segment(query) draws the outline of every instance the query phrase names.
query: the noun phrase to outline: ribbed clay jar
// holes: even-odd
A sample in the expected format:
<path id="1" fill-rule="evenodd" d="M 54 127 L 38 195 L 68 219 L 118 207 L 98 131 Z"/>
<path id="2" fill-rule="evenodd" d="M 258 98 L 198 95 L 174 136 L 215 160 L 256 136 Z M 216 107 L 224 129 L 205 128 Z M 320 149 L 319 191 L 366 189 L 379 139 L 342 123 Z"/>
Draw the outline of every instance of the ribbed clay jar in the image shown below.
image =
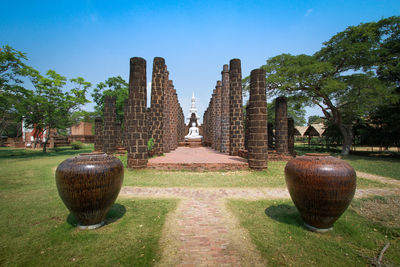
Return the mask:
<path id="1" fill-rule="evenodd" d="M 350 204 L 354 196 L 356 188 L 356 174 L 353 168 L 346 162 L 340 159 L 324 154 L 309 153 L 295 158 L 289 161 L 285 168 L 286 183 L 291 197 L 301 216 L 307 228 L 313 231 L 320 232 L 324 232 L 332 229 L 334 223 L 340 217 Z"/>
<path id="2" fill-rule="evenodd" d="M 124 172 L 122 162 L 118 159 L 103 153 L 100 152 L 96 153 L 86 153 L 64 160 L 58 167 L 56 171 L 56 182 L 59 194 L 64 203 L 70 211 L 76 217 L 79 229 L 95 229 L 104 225 L 104 220 L 108 212 L 115 201 L 118 195 L 122 185 Z"/>

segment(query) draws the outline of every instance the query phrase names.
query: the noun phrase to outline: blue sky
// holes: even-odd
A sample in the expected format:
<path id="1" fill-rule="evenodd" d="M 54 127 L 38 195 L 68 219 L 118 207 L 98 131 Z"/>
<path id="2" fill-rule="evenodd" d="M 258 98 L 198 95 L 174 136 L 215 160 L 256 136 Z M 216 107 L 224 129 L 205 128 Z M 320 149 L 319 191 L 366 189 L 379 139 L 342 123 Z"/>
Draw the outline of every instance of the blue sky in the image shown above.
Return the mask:
<path id="1" fill-rule="evenodd" d="M 356 25 L 362 22 L 376 21 L 384 17 L 400 15 L 400 0 L 352 1 L 294 1 L 135 1 L 8 1 L 2 0 L 0 22 L 0 47 L 7 43 L 16 49 L 27 53 L 29 64 L 44 74 L 47 70 L 52 69 L 69 78 L 81 76 L 95 85 L 109 77 L 119 75 L 128 81 L 130 57 L 138 56 L 147 59 L 147 80 L 151 83 L 151 71 L 153 58 L 157 56 L 164 57 L 185 113 L 189 110 L 192 91 L 196 93 L 200 117 L 203 114 L 216 83 L 221 77 L 222 66 L 234 58 L 241 58 L 243 77 L 249 75 L 250 71 L 263 65 L 268 58 L 282 53 L 301 54 L 311 54 L 320 49 L 322 43 L 338 32 L 343 31 L 347 26 Z M 309 108 L 306 115 L 321 114 L 317 108 Z M 91 110 L 93 103 L 85 108 Z"/>

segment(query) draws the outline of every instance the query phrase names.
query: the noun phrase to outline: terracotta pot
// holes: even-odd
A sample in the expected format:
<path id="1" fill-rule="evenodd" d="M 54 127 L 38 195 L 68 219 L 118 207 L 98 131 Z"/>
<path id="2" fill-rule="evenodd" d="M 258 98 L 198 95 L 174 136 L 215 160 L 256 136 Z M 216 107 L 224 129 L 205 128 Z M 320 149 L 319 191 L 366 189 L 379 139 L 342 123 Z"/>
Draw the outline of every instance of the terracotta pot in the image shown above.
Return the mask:
<path id="1" fill-rule="evenodd" d="M 104 225 L 104 220 L 107 214 L 117 197 L 121 188 L 123 180 L 123 165 L 120 160 L 104 153 L 99 152 L 97 153 L 87 153 L 67 159 L 60 164 L 56 171 L 56 182 L 59 194 L 64 203 L 78 221 L 78 227 L 82 229 L 94 229 Z"/>
<path id="2" fill-rule="evenodd" d="M 349 164 L 342 160 L 325 154 L 313 154 L 309 153 L 295 158 L 289 161 L 285 168 L 286 183 L 291 197 L 301 216 L 307 228 L 313 231 L 322 232 L 327 231 L 332 229 L 334 223 L 348 207 L 354 196 L 356 188 L 356 174 L 353 168 Z"/>

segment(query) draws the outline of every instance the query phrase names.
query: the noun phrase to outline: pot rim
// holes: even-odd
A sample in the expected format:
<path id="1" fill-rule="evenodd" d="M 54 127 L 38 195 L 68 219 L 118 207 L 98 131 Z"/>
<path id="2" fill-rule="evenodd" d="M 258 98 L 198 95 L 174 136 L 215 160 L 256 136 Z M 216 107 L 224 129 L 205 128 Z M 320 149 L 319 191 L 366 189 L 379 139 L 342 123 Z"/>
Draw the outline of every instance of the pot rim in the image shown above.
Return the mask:
<path id="1" fill-rule="evenodd" d="M 90 156 L 102 156 L 107 155 L 106 153 L 102 152 L 90 152 L 88 153 L 81 153 L 80 152 L 79 157 Z"/>
<path id="2" fill-rule="evenodd" d="M 327 157 L 331 155 L 328 153 L 305 153 L 304 156 L 317 157 Z"/>

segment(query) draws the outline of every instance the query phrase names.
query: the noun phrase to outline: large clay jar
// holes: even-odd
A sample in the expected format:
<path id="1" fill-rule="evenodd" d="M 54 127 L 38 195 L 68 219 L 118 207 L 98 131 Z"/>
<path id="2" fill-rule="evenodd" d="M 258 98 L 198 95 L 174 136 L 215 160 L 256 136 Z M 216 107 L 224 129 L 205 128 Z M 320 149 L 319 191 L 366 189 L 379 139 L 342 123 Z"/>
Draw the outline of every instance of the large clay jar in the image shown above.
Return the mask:
<path id="1" fill-rule="evenodd" d="M 117 197 L 121 188 L 123 180 L 123 165 L 120 160 L 104 153 L 87 153 L 67 159 L 60 164 L 56 171 L 56 182 L 59 194 L 64 203 L 70 211 L 76 217 L 79 229 L 95 229 L 102 226 L 105 218 L 107 214 Z"/>
<path id="2" fill-rule="evenodd" d="M 310 154 L 312 153 L 297 157 L 288 162 L 285 168 L 286 183 L 291 197 L 308 229 L 318 232 L 324 232 L 332 229 L 334 223 L 348 207 L 354 196 L 356 187 L 356 174 L 353 168 L 349 164 L 342 160 L 325 154 Z"/>

